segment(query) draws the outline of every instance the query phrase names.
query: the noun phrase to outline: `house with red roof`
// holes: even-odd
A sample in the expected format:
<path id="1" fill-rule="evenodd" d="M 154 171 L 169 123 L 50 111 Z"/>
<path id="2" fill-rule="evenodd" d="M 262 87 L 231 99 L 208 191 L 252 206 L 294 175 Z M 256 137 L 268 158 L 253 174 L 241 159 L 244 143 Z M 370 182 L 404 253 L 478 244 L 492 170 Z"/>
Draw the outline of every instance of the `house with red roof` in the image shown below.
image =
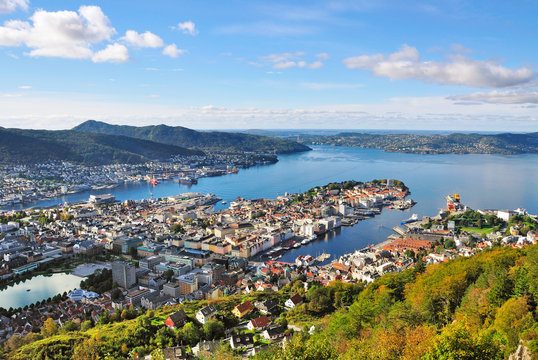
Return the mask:
<path id="1" fill-rule="evenodd" d="M 262 330 L 266 328 L 271 322 L 271 320 L 265 315 L 262 316 L 255 319 L 253 319 L 248 322 L 247 327 L 250 330 Z"/>
<path id="2" fill-rule="evenodd" d="M 295 294 L 289 299 L 285 302 L 285 307 L 289 310 L 294 308 L 299 305 L 303 302 L 303 298 L 298 294 Z"/>
<path id="3" fill-rule="evenodd" d="M 232 311 L 233 315 L 238 318 L 241 318 L 252 311 L 254 308 L 252 304 L 248 300 L 236 306 Z"/>

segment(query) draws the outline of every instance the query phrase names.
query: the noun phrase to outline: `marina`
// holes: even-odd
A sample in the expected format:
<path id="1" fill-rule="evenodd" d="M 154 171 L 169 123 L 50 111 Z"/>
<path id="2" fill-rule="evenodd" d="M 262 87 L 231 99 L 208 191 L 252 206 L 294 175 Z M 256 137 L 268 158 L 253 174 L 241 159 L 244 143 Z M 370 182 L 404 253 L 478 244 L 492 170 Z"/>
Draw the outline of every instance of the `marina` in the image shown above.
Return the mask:
<path id="1" fill-rule="evenodd" d="M 533 179 L 532 174 L 538 173 L 538 155 L 503 156 L 499 155 L 426 155 L 390 153 L 374 149 L 367 149 L 325 146 L 315 146 L 312 152 L 279 156 L 279 161 L 275 164 L 244 169 L 237 174 L 200 178 L 197 185 L 179 184 L 171 180 L 163 180 L 150 191 L 154 198 L 167 197 L 190 191 L 215 194 L 226 203 L 218 202 L 214 204 L 215 209 L 237 206 L 236 197 L 253 198 L 273 198 L 286 192 L 302 192 L 320 184 L 351 179 L 398 178 L 412 189 L 412 199 L 417 202 L 413 207 L 413 212 L 419 214 L 435 214 L 445 206 L 445 201 L 438 193 L 449 194 L 455 191 L 465 196 L 467 202 L 481 208 L 491 208 L 501 206 L 508 208 L 526 207 L 531 213 L 538 213 L 538 194 L 533 181 L 524 179 Z M 400 210 L 387 206 L 379 215 L 351 214 L 342 218 L 342 226 L 334 231 L 320 235 L 317 239 L 296 248 L 291 244 L 281 244 L 287 249 L 278 254 L 281 261 L 294 262 L 298 255 L 312 255 L 320 253 L 329 253 L 334 257 L 384 241 L 394 233 L 391 229 L 413 215 L 408 209 Z M 24 206 L 52 206 L 59 203 L 87 200 L 90 194 L 102 194 L 111 193 L 119 200 L 151 198 L 148 183 L 123 183 L 113 189 L 87 190 L 80 193 L 66 195 L 56 199 L 34 202 Z M 518 174 L 518 186 L 511 187 L 511 197 L 504 196 L 506 184 L 514 180 L 510 174 Z M 21 208 L 20 204 L 11 208 Z"/>

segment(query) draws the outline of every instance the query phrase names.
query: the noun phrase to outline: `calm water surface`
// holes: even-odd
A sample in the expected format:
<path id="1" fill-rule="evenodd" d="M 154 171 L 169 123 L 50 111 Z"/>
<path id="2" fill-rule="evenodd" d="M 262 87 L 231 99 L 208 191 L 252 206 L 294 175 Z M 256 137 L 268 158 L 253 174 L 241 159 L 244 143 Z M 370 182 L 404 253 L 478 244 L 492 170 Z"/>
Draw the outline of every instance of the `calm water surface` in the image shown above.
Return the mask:
<path id="1" fill-rule="evenodd" d="M 273 198 L 286 192 L 299 192 L 333 181 L 355 180 L 366 181 L 376 178 L 394 178 L 404 181 L 412 193 L 411 197 L 419 203 L 410 211 L 387 210 L 373 219 L 363 221 L 353 227 L 344 227 L 336 233 L 297 249 L 289 251 L 281 260 L 289 261 L 302 254 L 316 255 L 324 251 L 338 256 L 362 247 L 384 241 L 392 232 L 391 228 L 399 224 L 400 220 L 409 218 L 413 212 L 422 215 L 436 215 L 445 204 L 444 196 L 453 192 L 461 193 L 463 203 L 473 208 L 525 208 L 532 213 L 538 213 L 538 192 L 537 187 L 538 155 L 503 156 L 499 155 L 428 155 L 389 153 L 374 149 L 322 146 L 316 146 L 312 152 L 280 156 L 276 164 L 245 169 L 236 174 L 219 177 L 199 179 L 198 185 L 187 186 L 170 181 L 161 183 L 151 190 L 146 184 L 126 185 L 116 189 L 92 193 L 112 192 L 120 200 L 168 196 L 190 191 L 215 194 L 229 202 L 240 196 L 247 198 Z M 25 205 L 49 206 L 64 201 L 88 199 L 90 193 L 80 193 L 65 198 Z"/>
<path id="2" fill-rule="evenodd" d="M 7 288 L 1 292 L 0 301 L 0 307 L 7 309 L 11 307 L 16 308 L 25 306 L 71 290 L 79 288 L 82 278 L 70 274 L 58 273 L 48 276 L 40 275 L 29 280 Z M 31 288 L 31 292 L 26 290 Z"/>

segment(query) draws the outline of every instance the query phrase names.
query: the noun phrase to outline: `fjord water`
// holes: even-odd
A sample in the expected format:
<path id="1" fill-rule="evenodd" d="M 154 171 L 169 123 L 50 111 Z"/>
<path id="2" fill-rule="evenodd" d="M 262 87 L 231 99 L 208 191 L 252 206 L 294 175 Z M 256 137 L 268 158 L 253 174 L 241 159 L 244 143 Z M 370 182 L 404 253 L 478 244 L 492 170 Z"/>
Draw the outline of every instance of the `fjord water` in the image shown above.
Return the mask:
<path id="1" fill-rule="evenodd" d="M 444 196 L 456 192 L 461 194 L 462 202 L 475 209 L 500 208 L 513 209 L 522 207 L 534 214 L 538 213 L 538 192 L 537 188 L 538 156 L 530 154 L 513 156 L 493 155 L 429 155 L 390 153 L 375 149 L 365 149 L 345 147 L 315 146 L 310 152 L 279 156 L 279 163 L 240 170 L 238 174 L 200 179 L 197 185 L 188 186 L 167 181 L 151 189 L 147 184 L 125 185 L 115 189 L 96 193 L 112 192 L 119 200 L 161 197 L 187 192 L 213 193 L 229 202 L 239 196 L 252 199 L 261 198 L 274 198 L 280 194 L 306 191 L 313 187 L 335 181 L 355 180 L 366 181 L 376 178 L 394 178 L 404 181 L 411 191 L 411 197 L 419 203 L 409 211 L 384 210 L 382 214 L 352 227 L 345 227 L 333 234 L 328 234 L 324 238 L 288 252 L 281 260 L 293 261 L 296 256 L 306 254 L 316 255 L 323 252 L 338 256 L 385 240 L 399 222 L 410 217 L 412 213 L 435 216 L 445 204 Z M 90 193 L 73 194 L 66 198 L 31 204 L 26 206 L 48 206 L 59 202 L 87 199 Z M 224 207 L 219 204 L 216 209 Z"/>

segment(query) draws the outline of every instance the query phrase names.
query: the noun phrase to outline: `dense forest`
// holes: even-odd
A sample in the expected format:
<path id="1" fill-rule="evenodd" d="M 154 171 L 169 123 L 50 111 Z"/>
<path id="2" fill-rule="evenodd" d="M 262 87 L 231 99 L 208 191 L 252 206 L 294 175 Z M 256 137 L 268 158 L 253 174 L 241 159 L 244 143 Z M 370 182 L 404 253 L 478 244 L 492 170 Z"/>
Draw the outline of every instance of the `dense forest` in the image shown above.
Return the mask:
<path id="1" fill-rule="evenodd" d="M 329 136 L 309 135 L 301 136 L 301 142 L 307 144 L 319 144 L 382 149 L 386 151 L 428 154 L 442 154 L 446 153 L 461 154 L 475 153 L 490 154 L 504 154 L 509 155 L 525 153 L 538 153 L 538 133 L 518 134 L 505 133 L 492 135 L 474 134 L 428 135 L 404 134 L 389 134 L 385 135 L 349 132 Z"/>
<path id="2" fill-rule="evenodd" d="M 122 136 L 90 133 L 82 133 L 70 130 L 57 131 L 10 129 L 0 128 L 0 160 L 3 164 L 34 163 L 53 161 L 66 161 L 91 165 L 98 165 L 114 163 L 139 163 L 157 159 L 165 160 L 175 155 L 202 155 L 203 151 L 187 149 L 182 147 Z"/>
<path id="3" fill-rule="evenodd" d="M 251 152 L 262 153 L 275 152 L 279 154 L 299 152 L 311 150 L 310 148 L 304 145 L 291 140 L 279 139 L 271 137 L 230 132 L 218 132 L 214 131 L 208 132 L 198 131 L 178 126 L 174 127 L 162 125 L 138 127 L 132 126 L 124 126 L 114 125 L 92 120 L 89 120 L 72 129 L 75 131 L 127 136 L 157 142 L 191 148 L 195 148 L 210 151 L 243 152 Z"/>
<path id="4" fill-rule="evenodd" d="M 298 332 L 285 347 L 274 346 L 254 357 L 258 360 L 281 359 L 307 360 L 382 359 L 506 359 L 521 344 L 527 347 L 536 359 L 538 352 L 538 324 L 536 320 L 536 301 L 538 297 L 538 246 L 534 245 L 521 249 L 499 247 L 486 250 L 472 257 L 455 259 L 445 263 L 425 267 L 420 262 L 415 268 L 399 273 L 386 274 L 371 284 L 346 284 L 336 280 L 328 286 L 312 283 L 306 291 L 301 278 L 287 285 L 280 292 L 230 296 L 210 301 L 219 311 L 218 320 L 202 326 L 194 318 L 195 312 L 210 302 L 206 301 L 187 302 L 173 307 L 162 307 L 155 311 L 120 311 L 102 316 L 96 324 L 89 320 L 59 329 L 49 322 L 41 331 L 6 342 L 3 357 L 10 359 L 131 359 L 134 353 L 141 355 L 155 353 L 158 349 L 176 344 L 193 345 L 202 339 L 222 338 L 224 329 L 234 327 L 238 322 L 230 313 L 232 308 L 241 301 L 270 298 L 282 305 L 291 294 L 301 293 L 306 301 L 295 309 L 283 313 L 275 320 L 282 325 L 293 324 L 308 331 Z M 166 316 L 181 307 L 190 319 L 182 328 L 172 330 L 162 325 Z M 236 359 L 238 355 L 225 346 L 211 356 L 216 359 Z"/>

